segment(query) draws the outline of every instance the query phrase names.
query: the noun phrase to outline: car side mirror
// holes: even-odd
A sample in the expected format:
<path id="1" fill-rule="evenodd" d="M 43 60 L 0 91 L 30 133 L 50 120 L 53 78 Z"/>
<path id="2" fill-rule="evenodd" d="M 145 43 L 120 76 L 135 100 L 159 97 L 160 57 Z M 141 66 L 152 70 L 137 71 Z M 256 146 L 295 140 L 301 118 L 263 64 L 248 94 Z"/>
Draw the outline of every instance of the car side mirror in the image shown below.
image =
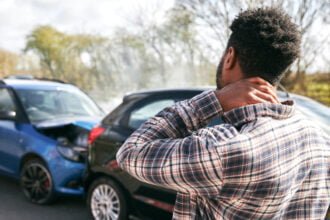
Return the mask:
<path id="1" fill-rule="evenodd" d="M 14 111 L 0 111 L 0 120 L 8 120 L 12 121 L 16 120 L 16 112 Z"/>

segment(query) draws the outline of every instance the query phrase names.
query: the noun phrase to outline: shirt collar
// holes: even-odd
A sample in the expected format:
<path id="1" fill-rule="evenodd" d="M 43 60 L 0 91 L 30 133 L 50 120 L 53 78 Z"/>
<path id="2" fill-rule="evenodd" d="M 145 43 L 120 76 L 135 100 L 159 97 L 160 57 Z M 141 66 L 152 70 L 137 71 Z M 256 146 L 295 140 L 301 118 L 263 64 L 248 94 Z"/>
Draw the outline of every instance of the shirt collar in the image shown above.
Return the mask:
<path id="1" fill-rule="evenodd" d="M 234 109 L 224 113 L 223 117 L 224 121 L 233 125 L 236 127 L 241 125 L 255 120 L 259 117 L 271 117 L 275 119 L 280 119 L 278 120 L 285 119 L 291 117 L 294 112 L 295 106 L 294 107 L 294 103 L 291 99 L 286 101 L 279 104 L 265 103 L 250 105 L 249 105 Z"/>

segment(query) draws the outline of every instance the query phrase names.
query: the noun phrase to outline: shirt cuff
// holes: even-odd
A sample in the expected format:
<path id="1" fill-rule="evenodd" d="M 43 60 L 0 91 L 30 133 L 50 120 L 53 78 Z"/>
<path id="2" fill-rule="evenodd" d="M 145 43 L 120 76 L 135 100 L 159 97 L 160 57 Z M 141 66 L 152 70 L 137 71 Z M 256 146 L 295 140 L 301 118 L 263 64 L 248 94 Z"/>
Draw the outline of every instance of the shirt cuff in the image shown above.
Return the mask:
<path id="1" fill-rule="evenodd" d="M 198 118 L 199 118 L 201 122 L 208 122 L 208 121 L 216 116 L 222 116 L 223 114 L 223 109 L 220 103 L 215 94 L 214 90 L 208 90 L 196 96 L 191 99 L 191 102 L 195 108 L 196 113 L 198 114 Z"/>

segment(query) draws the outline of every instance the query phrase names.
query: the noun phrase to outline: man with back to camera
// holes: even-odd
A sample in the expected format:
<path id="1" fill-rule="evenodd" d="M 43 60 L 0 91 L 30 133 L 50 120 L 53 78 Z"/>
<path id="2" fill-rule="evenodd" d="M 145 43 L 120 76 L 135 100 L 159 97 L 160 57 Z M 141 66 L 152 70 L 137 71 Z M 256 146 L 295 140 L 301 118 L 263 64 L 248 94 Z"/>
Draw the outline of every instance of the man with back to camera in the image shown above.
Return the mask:
<path id="1" fill-rule="evenodd" d="M 172 219 L 324 219 L 330 200 L 330 140 L 325 134 L 297 112 L 292 101 L 278 102 L 274 88 L 285 71 L 299 55 L 301 37 L 297 27 L 282 10 L 274 8 L 261 8 L 241 12 L 230 26 L 232 32 L 228 41 L 227 47 L 218 67 L 217 74 L 217 91 L 207 91 L 188 100 L 183 101 L 165 109 L 149 120 L 131 135 L 117 153 L 117 160 L 121 168 L 138 179 L 144 182 L 176 190 L 178 192 Z M 226 123 L 212 127 L 204 127 L 212 118 L 221 116 Z"/>

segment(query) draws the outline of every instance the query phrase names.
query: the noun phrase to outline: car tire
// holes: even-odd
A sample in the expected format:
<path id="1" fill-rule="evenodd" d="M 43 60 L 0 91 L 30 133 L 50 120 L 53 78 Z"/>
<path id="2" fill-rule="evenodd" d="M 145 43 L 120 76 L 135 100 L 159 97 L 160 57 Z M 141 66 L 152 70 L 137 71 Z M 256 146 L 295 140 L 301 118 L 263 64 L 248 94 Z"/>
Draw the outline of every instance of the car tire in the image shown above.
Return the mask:
<path id="1" fill-rule="evenodd" d="M 44 162 L 40 159 L 31 159 L 24 163 L 20 173 L 20 185 L 24 195 L 29 201 L 36 204 L 43 205 L 49 204 L 55 200 L 55 194 L 54 190 L 52 177 L 47 167 Z"/>
<path id="2" fill-rule="evenodd" d="M 109 178 L 102 177 L 95 180 L 90 186 L 88 192 L 87 199 L 87 203 L 90 214 L 95 220 L 102 220 L 106 219 L 115 220 L 126 220 L 128 216 L 127 200 L 123 191 L 121 187 Z"/>

